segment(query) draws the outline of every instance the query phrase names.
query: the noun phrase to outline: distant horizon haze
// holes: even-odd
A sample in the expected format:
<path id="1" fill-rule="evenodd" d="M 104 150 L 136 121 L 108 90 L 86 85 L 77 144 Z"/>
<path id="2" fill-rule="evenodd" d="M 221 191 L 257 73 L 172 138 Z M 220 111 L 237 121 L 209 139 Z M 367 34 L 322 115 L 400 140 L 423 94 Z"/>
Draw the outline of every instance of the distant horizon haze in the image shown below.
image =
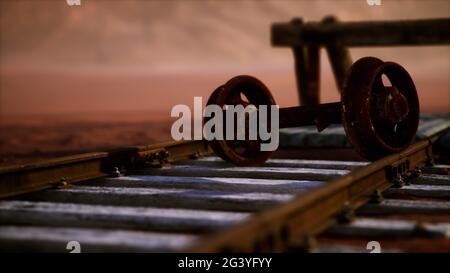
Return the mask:
<path id="1" fill-rule="evenodd" d="M 333 14 L 343 21 L 413 19 L 450 17 L 450 1 L 440 0 L 421 1 L 411 0 L 383 0 L 381 6 L 368 6 L 365 0 L 271 1 L 145 1 L 127 0 L 111 1 L 81 0 L 82 6 L 68 6 L 64 0 L 53 1 L 49 0 L 33 1 L 24 0 L 8 1 L 0 0 L 0 120 L 4 121 L 15 116 L 49 115 L 62 116 L 90 113 L 113 117 L 127 112 L 132 120 L 136 111 L 160 113 L 161 119 L 170 118 L 170 109 L 177 104 L 192 105 L 193 96 L 202 96 L 204 102 L 217 87 L 236 75 L 245 74 L 256 76 L 269 87 L 281 107 L 299 105 L 294 72 L 294 62 L 291 48 L 272 47 L 270 43 L 270 25 L 275 22 L 286 22 L 297 16 L 307 21 L 318 21 L 327 15 Z M 375 56 L 383 60 L 397 62 L 406 68 L 413 78 L 417 88 L 422 112 L 435 113 L 450 113 L 450 46 L 378 47 L 350 48 L 354 62 L 364 56 Z M 326 53 L 321 50 L 321 102 L 339 101 L 339 96 Z"/>

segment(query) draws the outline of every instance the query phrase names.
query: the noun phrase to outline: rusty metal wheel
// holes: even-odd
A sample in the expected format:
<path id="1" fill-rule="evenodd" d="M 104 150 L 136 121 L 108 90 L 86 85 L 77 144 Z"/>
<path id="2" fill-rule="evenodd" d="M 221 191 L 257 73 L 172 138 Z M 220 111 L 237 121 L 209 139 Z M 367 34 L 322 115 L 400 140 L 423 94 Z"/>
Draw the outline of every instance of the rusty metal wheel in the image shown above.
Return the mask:
<path id="1" fill-rule="evenodd" d="M 363 57 L 353 64 L 347 75 L 342 93 L 342 120 L 349 141 L 356 151 L 369 160 L 375 160 L 392 153 L 400 152 L 411 144 L 415 137 L 419 120 L 419 102 L 416 89 L 413 80 L 406 70 L 398 64 L 391 62 L 385 62 L 375 57 Z"/>
<path id="2" fill-rule="evenodd" d="M 231 79 L 226 83 L 215 90 L 208 100 L 207 105 L 214 104 L 218 105 L 225 110 L 228 105 L 242 105 L 245 107 L 249 105 L 254 105 L 258 110 L 261 105 L 267 105 L 270 111 L 270 105 L 275 105 L 276 103 L 269 90 L 261 81 L 253 77 L 245 75 L 241 75 Z M 256 140 L 249 140 L 246 132 L 246 140 L 214 140 L 210 141 L 211 147 L 216 154 L 223 159 L 239 166 L 252 166 L 264 163 L 271 155 L 273 151 L 261 151 L 260 145 L 265 142 L 258 137 Z M 210 119 L 205 117 L 204 122 Z M 225 125 L 223 129 L 225 136 Z"/>

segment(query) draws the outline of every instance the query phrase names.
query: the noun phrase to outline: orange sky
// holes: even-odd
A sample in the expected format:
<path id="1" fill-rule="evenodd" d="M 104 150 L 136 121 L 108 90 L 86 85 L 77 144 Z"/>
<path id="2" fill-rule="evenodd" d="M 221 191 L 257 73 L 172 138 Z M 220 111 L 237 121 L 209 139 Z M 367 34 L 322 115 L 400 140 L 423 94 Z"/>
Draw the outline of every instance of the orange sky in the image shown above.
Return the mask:
<path id="1" fill-rule="evenodd" d="M 156 110 L 166 112 L 168 117 L 172 106 L 180 103 L 191 104 L 195 95 L 204 96 L 204 102 L 215 88 L 231 77 L 240 74 L 251 74 L 261 79 L 273 92 L 276 100 L 281 106 L 296 105 L 297 101 L 292 54 L 288 48 L 273 48 L 270 44 L 270 23 L 288 21 L 296 15 L 311 20 L 321 20 L 325 15 L 334 14 L 343 21 L 394 19 L 408 19 L 450 17 L 450 0 L 413 1 L 382 0 L 382 6 L 368 6 L 365 0 L 331 1 L 139 1 L 125 0 L 111 1 L 81 0 L 81 7 L 68 7 L 63 0 L 19 0 L 13 1 L 1 0 L 0 35 L 0 113 L 4 119 L 16 114 L 60 114 L 86 112 L 108 112 Z M 430 47 L 362 48 L 351 50 L 354 59 L 369 55 L 400 63 L 409 71 L 415 81 L 419 94 L 423 112 L 450 112 L 450 46 L 436 46 Z M 322 51 L 322 101 L 334 101 L 339 99 L 326 57 Z"/>

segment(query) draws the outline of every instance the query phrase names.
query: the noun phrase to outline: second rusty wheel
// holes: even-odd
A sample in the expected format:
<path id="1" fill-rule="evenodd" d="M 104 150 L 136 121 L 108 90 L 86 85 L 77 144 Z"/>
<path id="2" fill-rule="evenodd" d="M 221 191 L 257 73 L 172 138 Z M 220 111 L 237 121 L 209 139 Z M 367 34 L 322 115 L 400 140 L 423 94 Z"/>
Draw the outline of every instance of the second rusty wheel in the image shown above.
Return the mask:
<path id="1" fill-rule="evenodd" d="M 342 93 L 342 120 L 349 141 L 356 151 L 369 160 L 375 160 L 392 153 L 400 152 L 408 146 L 414 140 L 418 126 L 419 118 L 419 102 L 416 89 L 413 80 L 405 69 L 397 63 L 383 61 L 373 57 L 363 57 L 353 64 L 347 75 Z M 383 77 L 391 84 L 383 83 Z"/>
<path id="2" fill-rule="evenodd" d="M 249 105 L 254 105 L 258 110 L 261 105 L 266 105 L 270 108 L 270 105 L 275 105 L 275 101 L 267 87 L 260 81 L 252 76 L 242 75 L 231 79 L 226 83 L 215 90 L 208 100 L 207 105 L 215 104 L 225 110 L 228 105 L 241 105 L 245 107 Z M 263 163 L 269 158 L 272 153 L 271 151 L 261 151 L 260 145 L 265 142 L 259 138 L 259 134 L 257 140 L 212 140 L 210 143 L 211 147 L 216 154 L 223 159 L 239 166 L 246 166 L 259 165 Z M 206 123 L 210 118 L 205 118 Z M 223 129 L 225 135 L 225 125 Z"/>

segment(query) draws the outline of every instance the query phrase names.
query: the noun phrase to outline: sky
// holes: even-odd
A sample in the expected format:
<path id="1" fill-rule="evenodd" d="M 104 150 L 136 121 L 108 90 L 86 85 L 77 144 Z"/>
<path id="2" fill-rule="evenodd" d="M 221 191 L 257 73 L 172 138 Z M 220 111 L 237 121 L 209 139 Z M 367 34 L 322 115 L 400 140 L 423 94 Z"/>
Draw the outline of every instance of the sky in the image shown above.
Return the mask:
<path id="1" fill-rule="evenodd" d="M 256 76 L 266 84 L 281 107 L 298 105 L 298 99 L 294 75 L 292 51 L 288 48 L 273 47 L 270 42 L 270 25 L 275 22 L 286 22 L 297 16 L 307 21 L 318 21 L 327 15 L 333 14 L 343 21 L 413 19 L 450 17 L 450 0 L 382 0 L 381 6 L 369 6 L 365 0 L 231 1 L 81 0 L 81 6 L 68 6 L 65 0 L 0 0 L 0 115 L 5 120 L 15 115 L 61 114 L 157 111 L 169 117 L 171 108 L 177 104 L 193 105 L 193 96 L 203 96 L 204 103 L 214 89 L 236 75 L 247 74 Z M 351 48 L 353 60 L 366 56 L 375 56 L 384 60 L 398 62 L 410 72 L 418 89 L 422 112 L 450 113 L 450 46 L 359 48 Z M 321 102 L 338 101 L 339 97 L 326 54 L 321 50 Z"/>

